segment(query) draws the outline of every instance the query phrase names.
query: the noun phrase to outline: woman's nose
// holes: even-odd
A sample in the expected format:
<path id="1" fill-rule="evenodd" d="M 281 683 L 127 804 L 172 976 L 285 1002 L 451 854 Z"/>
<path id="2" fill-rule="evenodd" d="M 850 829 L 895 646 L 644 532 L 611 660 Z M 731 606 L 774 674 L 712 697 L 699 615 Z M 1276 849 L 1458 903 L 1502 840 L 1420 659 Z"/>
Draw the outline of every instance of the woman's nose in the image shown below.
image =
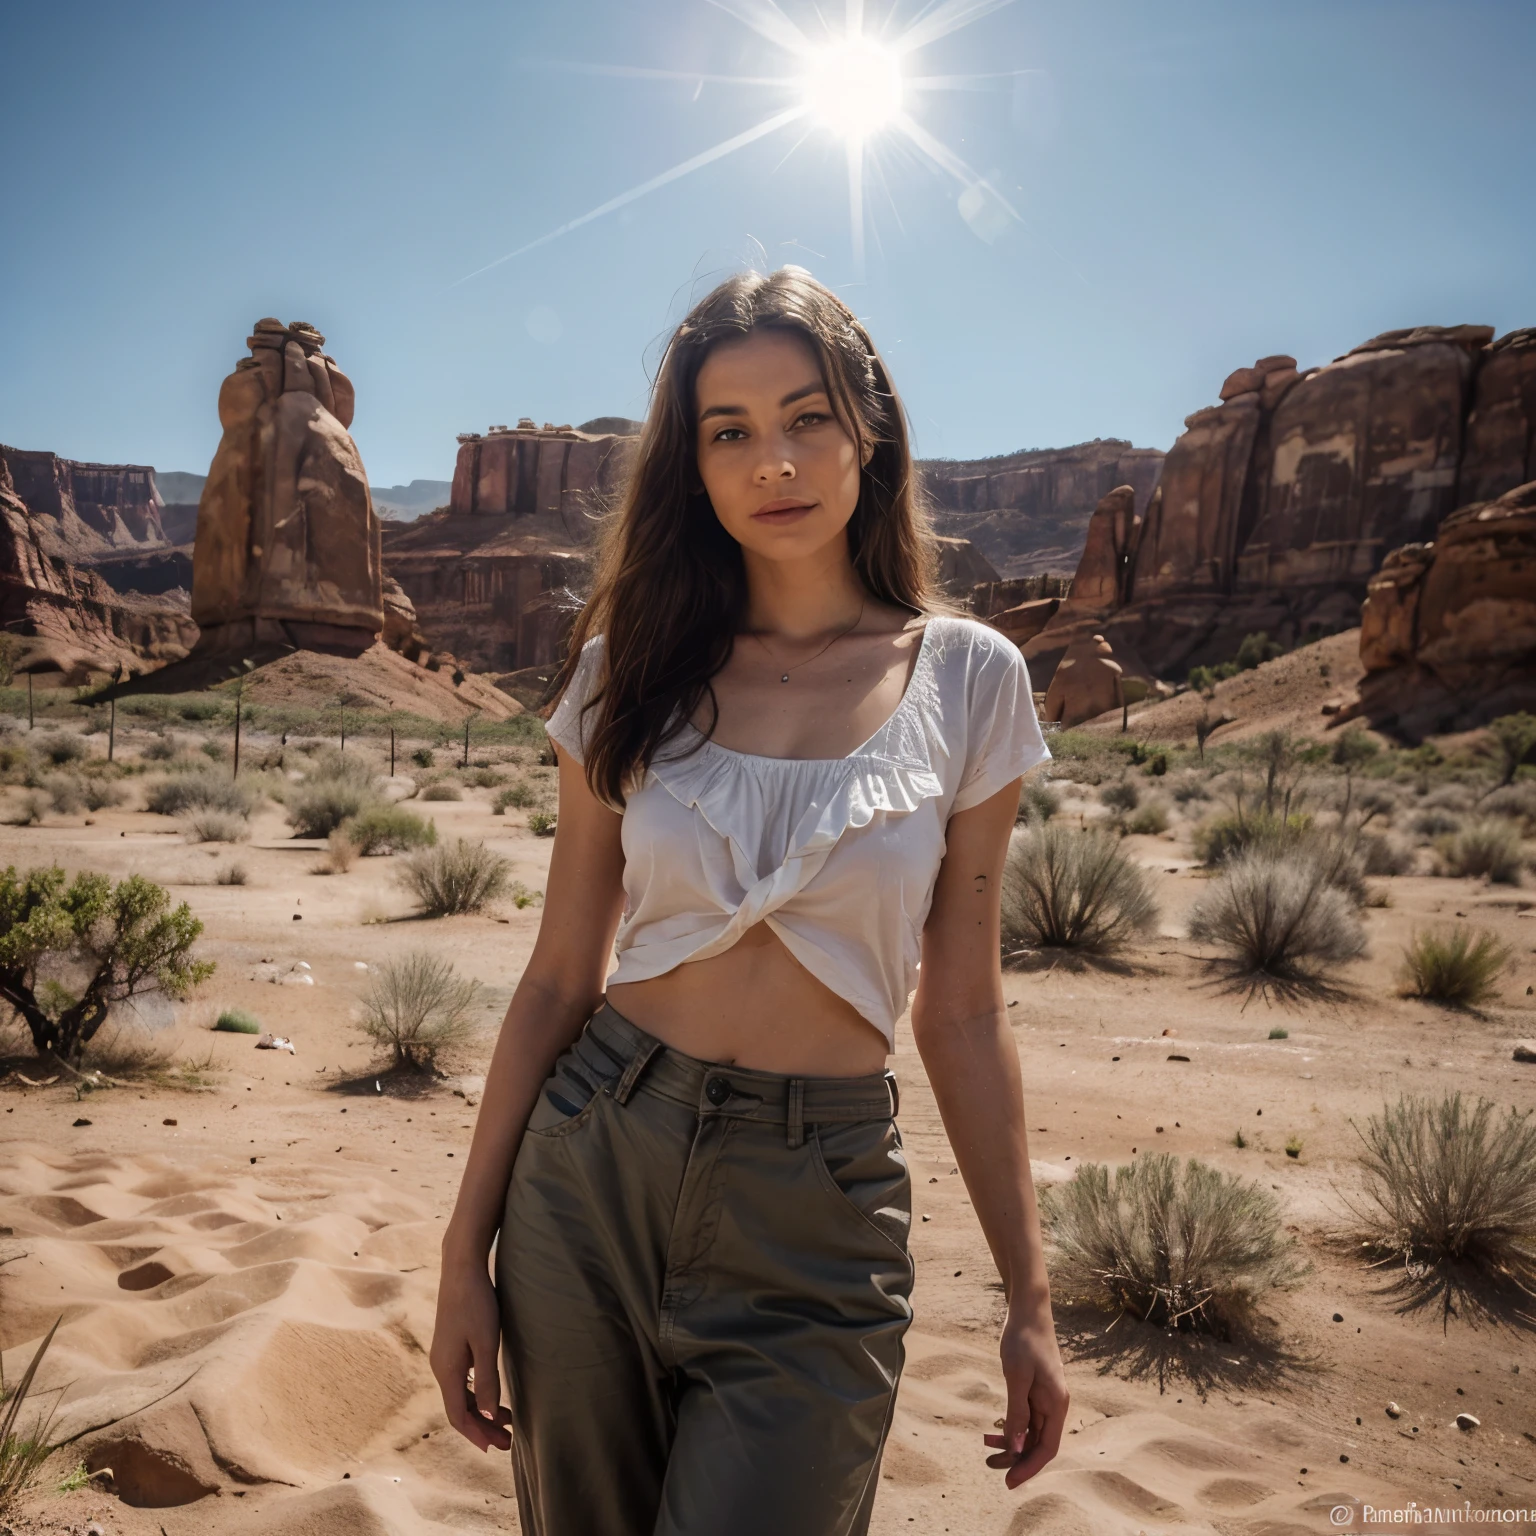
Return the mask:
<path id="1" fill-rule="evenodd" d="M 774 479 L 794 479 L 796 472 L 793 461 L 788 455 L 766 455 L 758 464 L 755 477 L 758 483 L 766 483 Z"/>

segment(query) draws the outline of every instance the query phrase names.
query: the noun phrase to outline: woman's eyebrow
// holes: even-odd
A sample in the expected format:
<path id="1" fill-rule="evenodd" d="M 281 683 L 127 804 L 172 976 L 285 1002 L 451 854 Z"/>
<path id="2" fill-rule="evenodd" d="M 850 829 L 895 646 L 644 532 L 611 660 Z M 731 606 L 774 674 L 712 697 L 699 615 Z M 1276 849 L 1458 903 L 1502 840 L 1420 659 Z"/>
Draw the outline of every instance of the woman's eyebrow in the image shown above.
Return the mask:
<path id="1" fill-rule="evenodd" d="M 791 392 L 782 398 L 780 402 L 781 408 L 806 398 L 827 393 L 825 385 L 820 380 L 807 384 Z M 745 406 L 730 404 L 720 404 L 708 407 L 700 413 L 699 420 L 702 422 L 716 416 L 737 416 L 750 414 Z"/>

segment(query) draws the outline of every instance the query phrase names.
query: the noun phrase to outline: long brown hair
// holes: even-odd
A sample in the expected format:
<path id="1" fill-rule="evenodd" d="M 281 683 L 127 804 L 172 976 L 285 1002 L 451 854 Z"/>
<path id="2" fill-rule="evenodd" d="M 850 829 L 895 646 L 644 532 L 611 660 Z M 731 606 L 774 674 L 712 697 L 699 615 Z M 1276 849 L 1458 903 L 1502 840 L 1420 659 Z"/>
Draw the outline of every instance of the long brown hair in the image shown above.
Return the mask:
<path id="1" fill-rule="evenodd" d="M 795 332 L 812 345 L 835 413 L 856 444 L 863 466 L 859 498 L 846 532 L 853 566 L 871 597 L 922 614 L 934 606 L 934 549 L 916 487 L 905 414 L 883 361 L 862 325 L 844 303 L 801 268 L 789 266 L 768 275 L 749 273 L 729 278 L 693 308 L 671 337 L 659 367 L 636 459 L 622 499 L 601 538 L 592 593 L 575 625 L 555 690 L 556 699 L 570 683 L 582 645 L 593 635 L 605 635 L 606 672 L 587 704 L 585 775 L 595 795 L 614 807 L 709 694 L 713 723 L 718 714 L 710 679 L 727 663 L 746 606 L 746 573 L 740 547 L 718 521 L 697 468 L 697 377 L 714 346 L 768 328 Z"/>

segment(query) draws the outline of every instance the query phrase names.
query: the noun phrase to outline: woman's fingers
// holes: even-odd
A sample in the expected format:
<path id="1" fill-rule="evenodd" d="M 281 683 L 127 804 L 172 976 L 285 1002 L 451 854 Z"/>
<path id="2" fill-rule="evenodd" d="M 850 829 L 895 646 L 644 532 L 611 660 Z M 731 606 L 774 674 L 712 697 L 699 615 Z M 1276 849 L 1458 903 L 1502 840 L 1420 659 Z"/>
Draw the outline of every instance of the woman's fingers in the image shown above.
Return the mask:
<path id="1" fill-rule="evenodd" d="M 1037 1474 L 1056 1456 L 1065 1426 L 1069 1399 L 1064 1389 L 1059 1391 L 1036 1379 L 1036 1390 L 1032 1398 L 1029 1443 L 1022 1456 L 1008 1472 L 1005 1481 L 1008 1488 L 1016 1488 Z"/>
<path id="2" fill-rule="evenodd" d="M 500 1403 L 500 1384 L 497 1358 L 498 1338 L 474 1340 L 472 1347 L 474 1359 L 473 1382 L 473 1402 L 477 1417 L 490 1444 L 501 1450 L 510 1450 L 511 1438 L 505 1427 L 510 1423 L 510 1412 Z"/>

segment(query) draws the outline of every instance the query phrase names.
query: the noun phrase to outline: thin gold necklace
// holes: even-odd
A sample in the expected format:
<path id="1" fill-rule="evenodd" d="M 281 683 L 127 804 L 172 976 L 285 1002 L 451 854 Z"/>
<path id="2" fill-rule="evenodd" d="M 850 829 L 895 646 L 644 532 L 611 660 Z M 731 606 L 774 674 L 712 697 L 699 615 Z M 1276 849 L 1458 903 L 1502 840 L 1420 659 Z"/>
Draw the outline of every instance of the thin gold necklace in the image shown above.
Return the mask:
<path id="1" fill-rule="evenodd" d="M 832 637 L 821 649 L 803 661 L 785 669 L 780 678 L 781 683 L 787 684 L 790 680 L 790 673 L 810 663 L 826 652 L 838 640 L 854 630 L 862 619 L 866 604 L 861 601 L 860 609 L 854 621 L 845 629 Z M 760 636 L 753 635 L 772 660 L 772 653 Z"/>

